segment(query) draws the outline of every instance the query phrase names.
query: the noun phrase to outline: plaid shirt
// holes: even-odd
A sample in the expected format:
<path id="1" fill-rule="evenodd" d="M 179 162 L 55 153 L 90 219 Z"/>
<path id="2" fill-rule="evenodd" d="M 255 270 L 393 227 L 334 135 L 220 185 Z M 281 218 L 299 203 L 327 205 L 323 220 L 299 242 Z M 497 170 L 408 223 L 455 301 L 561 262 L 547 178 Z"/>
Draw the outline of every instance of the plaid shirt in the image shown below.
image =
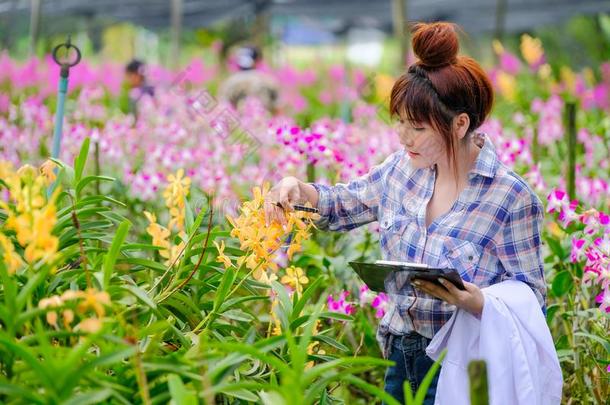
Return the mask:
<path id="1" fill-rule="evenodd" d="M 319 193 L 318 208 L 322 217 L 316 224 L 323 229 L 346 231 L 378 219 L 380 228 L 380 244 L 383 259 L 424 263 L 430 266 L 456 268 L 464 280 L 484 287 L 509 279 L 516 279 L 531 286 L 544 312 L 546 293 L 540 235 L 544 212 L 542 202 L 524 180 L 499 161 L 493 145 L 486 134 L 477 134 L 476 139 L 481 149 L 474 166 L 469 173 L 468 184 L 449 211 L 435 219 L 428 228 L 425 224 L 426 209 L 433 193 L 436 173 L 435 168 L 413 169 L 404 150 L 393 153 L 381 164 L 372 168 L 369 173 L 346 184 L 330 186 L 312 183 Z M 390 299 L 390 305 L 378 328 L 377 336 L 385 355 L 393 335 L 402 335 L 414 330 L 425 337 L 432 338 L 455 311 L 455 307 L 420 291 L 415 291 L 403 276 L 395 275 L 386 280 L 386 290 Z"/>

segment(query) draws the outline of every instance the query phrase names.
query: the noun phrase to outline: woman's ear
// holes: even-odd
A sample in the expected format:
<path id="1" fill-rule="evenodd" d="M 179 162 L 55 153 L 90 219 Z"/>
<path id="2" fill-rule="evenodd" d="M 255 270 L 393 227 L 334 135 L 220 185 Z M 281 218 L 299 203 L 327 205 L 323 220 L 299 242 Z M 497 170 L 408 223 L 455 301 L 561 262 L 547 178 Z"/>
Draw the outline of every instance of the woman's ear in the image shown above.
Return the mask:
<path id="1" fill-rule="evenodd" d="M 468 114 L 464 113 L 461 113 L 454 117 L 453 122 L 453 130 L 459 140 L 463 139 L 466 135 L 468 131 L 470 124 L 470 120 Z"/>

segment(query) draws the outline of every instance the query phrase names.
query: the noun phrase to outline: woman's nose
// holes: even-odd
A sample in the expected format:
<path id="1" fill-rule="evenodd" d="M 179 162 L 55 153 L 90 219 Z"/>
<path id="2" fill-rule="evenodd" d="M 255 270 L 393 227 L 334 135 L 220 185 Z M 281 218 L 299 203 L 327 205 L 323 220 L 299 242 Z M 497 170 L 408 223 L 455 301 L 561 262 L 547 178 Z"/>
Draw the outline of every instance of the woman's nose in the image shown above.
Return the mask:
<path id="1" fill-rule="evenodd" d="M 402 143 L 407 147 L 413 147 L 414 143 L 414 140 L 408 137 L 403 137 L 403 141 Z"/>

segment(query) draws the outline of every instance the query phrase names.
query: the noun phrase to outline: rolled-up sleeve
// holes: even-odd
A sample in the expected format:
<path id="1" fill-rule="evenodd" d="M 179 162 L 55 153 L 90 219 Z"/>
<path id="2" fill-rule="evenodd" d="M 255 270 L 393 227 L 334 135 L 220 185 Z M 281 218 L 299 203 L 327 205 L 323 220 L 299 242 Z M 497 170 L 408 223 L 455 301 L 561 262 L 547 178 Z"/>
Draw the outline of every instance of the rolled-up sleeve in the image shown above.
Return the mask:
<path id="1" fill-rule="evenodd" d="M 538 197 L 530 191 L 526 196 L 520 196 L 508 213 L 501 234 L 500 242 L 497 246 L 499 258 L 506 272 L 505 278 L 516 279 L 529 285 L 535 294 L 543 310 L 546 311 L 546 286 L 543 261 L 541 250 L 541 231 L 544 214 L 544 208 Z"/>
<path id="2" fill-rule="evenodd" d="M 318 191 L 318 202 L 317 206 L 321 218 L 315 222 L 319 228 L 336 231 L 346 231 L 377 220 L 379 202 L 387 183 L 387 175 L 394 166 L 400 159 L 401 150 L 387 157 L 384 162 L 374 167 L 366 174 L 353 180 L 346 184 L 340 183 L 333 186 L 329 186 L 317 183 L 310 183 Z"/>

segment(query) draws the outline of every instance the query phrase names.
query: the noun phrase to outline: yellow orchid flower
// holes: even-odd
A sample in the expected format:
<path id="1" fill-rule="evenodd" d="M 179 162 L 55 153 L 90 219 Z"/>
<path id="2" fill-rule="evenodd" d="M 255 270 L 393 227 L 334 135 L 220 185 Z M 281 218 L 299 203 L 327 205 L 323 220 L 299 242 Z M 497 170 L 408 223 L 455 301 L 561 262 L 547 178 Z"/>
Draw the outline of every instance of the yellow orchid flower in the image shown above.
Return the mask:
<path id="1" fill-rule="evenodd" d="M 303 285 L 306 285 L 309 281 L 305 273 L 302 268 L 293 266 L 291 266 L 286 269 L 286 275 L 282 277 L 281 282 L 288 285 L 299 294 L 302 294 L 303 289 Z"/>
<path id="2" fill-rule="evenodd" d="M 232 266 L 232 262 L 230 258 L 224 254 L 225 247 L 225 243 L 222 239 L 220 245 L 215 241 L 213 242 L 216 247 L 218 251 L 218 255 L 216 261 L 221 263 L 224 265 L 225 269 L 227 269 Z"/>
<path id="3" fill-rule="evenodd" d="M 76 331 L 81 331 L 87 333 L 95 333 L 99 331 L 100 330 L 102 326 L 102 322 L 100 319 L 96 318 L 87 318 L 79 323 L 75 328 Z"/>
<path id="4" fill-rule="evenodd" d="M 70 326 L 74 320 L 74 313 L 71 309 L 67 309 L 62 312 L 63 322 L 63 324 L 66 329 L 70 329 Z"/>
<path id="5" fill-rule="evenodd" d="M 515 101 L 516 97 L 516 81 L 515 77 L 500 70 L 497 75 L 497 85 L 500 92 L 507 100 L 511 101 Z"/>
<path id="6" fill-rule="evenodd" d="M 6 267 L 9 274 L 14 274 L 24 263 L 20 256 L 16 252 L 13 244 L 8 237 L 1 233 L 0 234 L 0 250 L 2 253 L 2 259 Z"/>
<path id="7" fill-rule="evenodd" d="M 502 44 L 499 40 L 495 39 L 492 42 L 492 46 L 495 54 L 498 55 L 502 55 L 504 52 L 504 48 Z"/>
<path id="8" fill-rule="evenodd" d="M 4 227 L 15 232 L 17 241 L 25 249 L 24 256 L 26 262 L 33 263 L 41 259 L 49 261 L 55 257 L 59 243 L 58 238 L 51 233 L 57 221 L 55 202 L 61 190 L 57 189 L 47 200 L 46 195 L 46 182 L 43 174 L 31 166 L 25 165 L 15 172 L 10 164 L 0 162 L 0 171 L 7 186 L 10 200 L 14 202 L 14 206 L 9 206 L 5 201 L 0 201 L 0 207 L 7 212 L 7 219 Z M 9 240 L 3 237 L 1 242 L 4 253 L 4 260 L 10 272 L 14 272 L 21 265 L 22 261 L 16 254 Z"/>
<path id="9" fill-rule="evenodd" d="M 159 255 L 166 259 L 165 264 L 168 265 L 174 262 L 175 258 L 179 255 L 183 245 L 183 241 L 179 246 L 171 246 L 170 239 L 171 234 L 170 230 L 164 227 L 156 222 L 156 216 L 150 212 L 144 211 L 144 214 L 149 221 L 149 225 L 146 229 L 147 233 L 152 237 L 152 245 L 160 247 Z"/>
<path id="10" fill-rule="evenodd" d="M 322 349 L 320 349 L 318 341 L 314 341 L 308 345 L 307 352 L 310 355 L 317 354 L 322 355 L 327 353 Z M 319 331 L 320 320 L 318 319 L 315 324 L 312 332 L 312 336 L 318 335 Z M 314 360 L 307 362 L 305 366 L 306 369 L 313 367 L 315 364 Z"/>
<path id="11" fill-rule="evenodd" d="M 168 184 L 163 194 L 165 201 L 170 213 L 170 220 L 168 224 L 169 229 L 175 228 L 176 230 L 180 232 L 184 231 L 185 213 L 185 200 L 189 193 L 191 183 L 191 179 L 188 177 L 184 177 L 184 169 L 179 169 L 175 175 L 171 174 L 167 176 Z"/>
<path id="12" fill-rule="evenodd" d="M 280 336 L 282 333 L 281 322 L 276 313 L 277 308 L 279 304 L 279 300 L 278 300 L 277 296 L 273 295 L 271 297 L 271 306 L 270 313 L 271 323 L 270 321 L 271 335 L 274 336 Z"/>
<path id="13" fill-rule="evenodd" d="M 295 212 L 286 213 L 288 225 L 285 230 L 277 221 L 266 225 L 263 206 L 269 191 L 269 184 L 265 183 L 262 187 L 253 187 L 253 199 L 244 203 L 240 208 L 240 215 L 236 217 L 227 216 L 228 222 L 232 225 L 231 236 L 239 240 L 240 247 L 246 254 L 237 259 L 237 267 L 244 266 L 253 271 L 253 278 L 265 282 L 275 279 L 275 274 L 278 270 L 278 266 L 275 262 L 276 252 L 281 248 L 287 232 L 295 232 L 288 248 L 288 255 L 291 259 L 294 254 L 302 249 L 302 242 L 310 237 L 309 228 L 313 226 L 311 213 Z"/>
<path id="14" fill-rule="evenodd" d="M 262 271 L 260 274 L 259 278 L 254 277 L 262 283 L 271 284 L 272 281 L 277 281 L 277 275 L 272 272 L 270 273 L 272 274 L 268 274 L 267 271 Z"/>
<path id="15" fill-rule="evenodd" d="M 544 50 L 540 39 L 534 38 L 527 34 L 522 34 L 521 39 L 520 50 L 525 61 L 531 66 L 539 63 L 544 54 Z"/>
<path id="16" fill-rule="evenodd" d="M 565 83 L 566 87 L 568 91 L 573 93 L 575 91 L 576 83 L 576 76 L 575 74 L 570 67 L 566 66 L 562 66 L 560 70 L 560 76 L 563 83 Z"/>
<path id="17" fill-rule="evenodd" d="M 97 316 L 101 318 L 105 315 L 105 311 L 104 306 L 110 305 L 110 297 L 107 292 L 103 291 L 98 291 L 89 287 L 81 296 L 83 300 L 78 307 L 78 311 L 83 314 L 89 309 L 91 309 L 95 312 Z"/>
<path id="18" fill-rule="evenodd" d="M 47 186 L 52 184 L 56 179 L 55 168 L 57 168 L 57 164 L 51 160 L 47 160 L 41 165 L 40 170 L 40 174 L 44 177 Z"/>

